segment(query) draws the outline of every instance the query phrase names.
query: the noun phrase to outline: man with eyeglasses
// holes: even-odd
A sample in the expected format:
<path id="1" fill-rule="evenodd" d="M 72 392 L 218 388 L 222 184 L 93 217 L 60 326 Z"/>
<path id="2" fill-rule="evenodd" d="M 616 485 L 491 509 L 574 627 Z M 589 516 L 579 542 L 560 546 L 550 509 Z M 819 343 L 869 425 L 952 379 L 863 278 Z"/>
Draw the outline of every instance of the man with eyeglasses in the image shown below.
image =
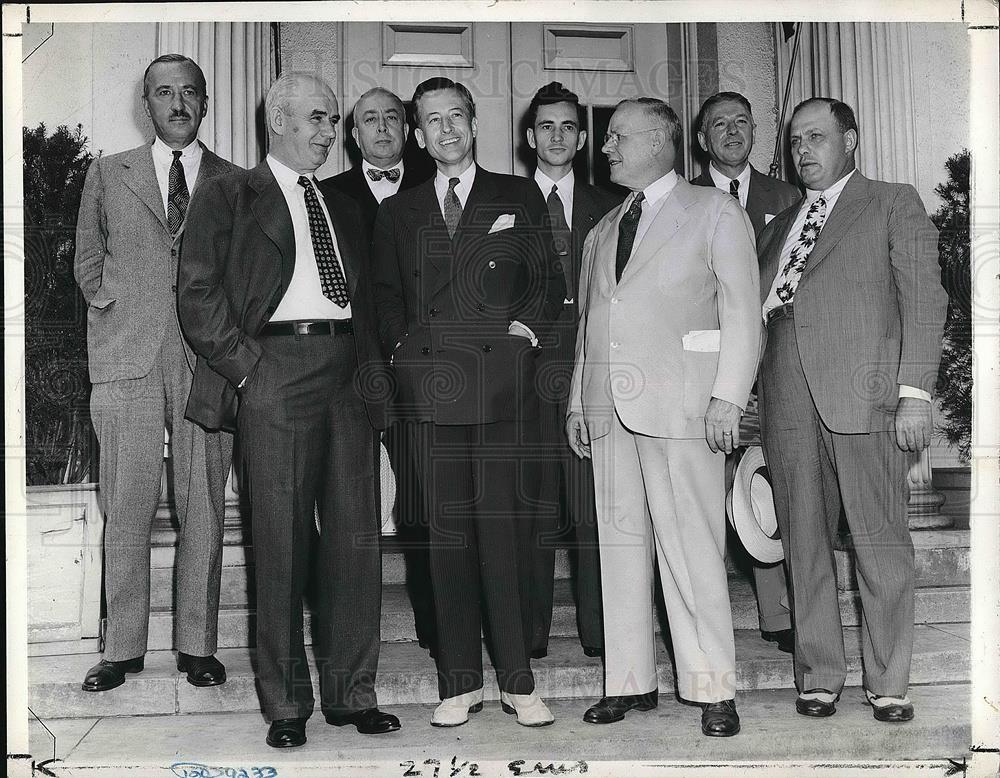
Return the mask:
<path id="1" fill-rule="evenodd" d="M 737 201 L 718 190 L 692 186 L 673 171 L 682 126 L 673 110 L 658 98 L 640 98 L 621 101 L 612 117 L 602 150 L 608 157 L 611 179 L 633 193 L 598 223 L 586 239 L 580 294 L 583 305 L 566 427 L 572 449 L 593 461 L 600 547 L 605 640 L 605 696 L 585 713 L 584 720 L 597 725 L 620 721 L 629 710 L 651 710 L 658 701 L 653 605 L 653 559 L 657 559 L 670 630 L 679 697 L 702 706 L 701 732 L 709 736 L 733 736 L 741 729 L 735 703 L 736 673 L 734 638 L 725 564 L 724 461 L 739 443 L 739 424 L 754 378 L 762 333 L 758 297 L 759 283 L 751 223 Z"/>
<path id="2" fill-rule="evenodd" d="M 313 173 L 325 161 L 335 138 L 340 115 L 336 97 L 324 82 L 308 74 L 286 73 L 273 82 L 264 101 L 270 153 L 258 167 L 214 180 L 193 200 L 179 275 L 180 318 L 199 357 L 187 411 L 190 417 L 211 429 L 236 423 L 245 485 L 252 513 L 257 608 L 256 679 L 263 712 L 270 725 L 266 742 L 276 748 L 302 746 L 314 701 L 304 642 L 302 599 L 308 586 L 312 595 L 312 643 L 318 672 L 322 711 L 330 725 L 354 725 L 363 735 L 398 731 L 399 719 L 378 709 L 374 690 L 380 643 L 381 568 L 374 477 L 374 430 L 385 426 L 384 404 L 378 393 L 381 360 L 367 271 L 367 243 L 358 206 L 328 186 L 317 186 Z"/>

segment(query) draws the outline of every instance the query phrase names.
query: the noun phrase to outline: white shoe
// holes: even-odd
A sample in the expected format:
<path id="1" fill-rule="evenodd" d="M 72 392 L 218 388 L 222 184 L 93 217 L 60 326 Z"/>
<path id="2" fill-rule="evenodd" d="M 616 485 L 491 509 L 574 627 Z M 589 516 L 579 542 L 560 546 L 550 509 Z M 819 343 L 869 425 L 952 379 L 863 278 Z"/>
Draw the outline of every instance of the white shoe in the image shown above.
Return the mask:
<path id="1" fill-rule="evenodd" d="M 511 694 L 501 691 L 500 695 L 502 711 L 509 714 L 516 714 L 518 724 L 529 727 L 538 727 L 552 724 L 555 719 L 548 708 L 535 691 L 527 695 Z"/>
<path id="2" fill-rule="evenodd" d="M 433 712 L 430 724 L 436 727 L 456 727 L 468 722 L 469 714 L 481 711 L 483 706 L 483 688 L 481 687 L 477 690 L 444 699 Z"/>

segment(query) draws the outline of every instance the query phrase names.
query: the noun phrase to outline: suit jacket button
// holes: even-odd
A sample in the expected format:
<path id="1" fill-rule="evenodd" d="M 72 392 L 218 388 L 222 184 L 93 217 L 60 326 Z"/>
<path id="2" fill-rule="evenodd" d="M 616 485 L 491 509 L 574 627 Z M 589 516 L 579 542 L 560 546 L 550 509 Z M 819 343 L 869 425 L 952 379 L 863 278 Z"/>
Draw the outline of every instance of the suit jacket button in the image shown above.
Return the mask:
<path id="1" fill-rule="evenodd" d="M 492 260 L 491 259 L 488 263 L 488 267 L 493 270 L 496 266 L 496 262 Z"/>
<path id="2" fill-rule="evenodd" d="M 171 248 L 171 256 L 176 257 L 177 255 L 177 251 L 174 247 L 172 250 Z"/>
<path id="3" fill-rule="evenodd" d="M 488 344 L 484 345 L 483 344 L 482 350 L 487 353 L 491 352 L 492 350 L 492 346 Z"/>
<path id="4" fill-rule="evenodd" d="M 485 309 L 485 305 L 481 302 L 476 305 L 476 310 L 481 312 Z"/>
<path id="5" fill-rule="evenodd" d="M 177 292 L 177 287 L 176 285 L 172 285 L 171 290 L 172 288 L 172 293 L 176 294 Z"/>
<path id="6" fill-rule="evenodd" d="M 429 311 L 429 315 L 432 317 L 436 317 L 440 311 L 436 308 L 432 307 Z"/>
<path id="7" fill-rule="evenodd" d="M 431 351 L 429 347 L 422 347 L 421 350 L 421 354 L 426 355 L 430 354 L 430 350 Z"/>

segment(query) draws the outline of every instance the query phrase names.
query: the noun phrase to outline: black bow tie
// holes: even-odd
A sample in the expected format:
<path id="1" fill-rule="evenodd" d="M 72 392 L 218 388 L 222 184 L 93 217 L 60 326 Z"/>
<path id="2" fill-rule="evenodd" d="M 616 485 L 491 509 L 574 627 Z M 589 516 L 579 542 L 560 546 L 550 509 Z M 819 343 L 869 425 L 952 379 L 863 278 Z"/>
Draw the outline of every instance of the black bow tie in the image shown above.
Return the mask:
<path id="1" fill-rule="evenodd" d="M 391 183 L 395 183 L 400 179 L 401 173 L 400 168 L 393 168 L 386 170 L 381 170 L 372 168 L 368 168 L 366 172 L 369 178 L 374 182 L 376 182 L 383 178 L 387 179 Z"/>

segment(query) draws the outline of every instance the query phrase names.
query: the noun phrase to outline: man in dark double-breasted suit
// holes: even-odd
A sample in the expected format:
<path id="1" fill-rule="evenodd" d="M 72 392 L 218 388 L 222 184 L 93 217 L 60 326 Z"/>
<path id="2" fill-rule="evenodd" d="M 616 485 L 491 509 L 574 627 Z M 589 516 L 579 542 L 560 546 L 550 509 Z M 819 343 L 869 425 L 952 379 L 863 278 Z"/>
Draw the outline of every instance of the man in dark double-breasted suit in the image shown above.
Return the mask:
<path id="1" fill-rule="evenodd" d="M 534 691 L 522 621 L 524 606 L 519 595 L 519 575 L 531 516 L 524 499 L 534 494 L 537 466 L 525 453 L 524 422 L 537 420 L 536 344 L 564 298 L 564 285 L 551 255 L 543 199 L 530 181 L 488 172 L 475 164 L 473 150 L 477 127 L 474 105 L 468 90 L 446 78 L 434 78 L 420 84 L 413 97 L 418 119 L 416 138 L 434 160 L 438 171 L 431 180 L 386 200 L 378 211 L 373 242 L 373 267 L 380 333 L 395 375 L 394 414 L 408 426 L 430 530 L 430 563 L 438 628 L 439 693 L 443 701 L 431 719 L 436 726 L 455 726 L 465 723 L 470 709 L 478 709 L 483 697 L 480 590 L 502 699 L 524 725 L 551 723 L 552 717 Z"/>
<path id="2" fill-rule="evenodd" d="M 311 75 L 291 73 L 281 75 L 268 90 L 265 105 L 270 153 L 255 169 L 217 179 L 193 201 L 179 277 L 179 307 L 182 321 L 199 358 L 188 407 L 190 417 L 211 428 L 236 425 L 252 516 L 257 604 L 256 680 L 263 710 L 270 723 L 267 741 L 273 747 L 302 746 L 314 702 L 303 638 L 303 593 L 312 585 L 312 634 L 323 712 L 331 725 L 354 724 L 360 733 L 375 734 L 399 729 L 398 719 L 377 709 L 374 681 L 378 662 L 381 583 L 379 524 L 374 502 L 374 434 L 384 423 L 384 411 L 378 397 L 381 358 L 367 276 L 367 249 L 357 205 L 327 187 L 318 188 L 312 173 L 326 160 L 340 116 L 336 98 L 327 85 Z"/>
<path id="3" fill-rule="evenodd" d="M 526 137 L 537 158 L 533 178 L 546 201 L 550 216 L 553 245 L 566 283 L 566 295 L 538 361 L 541 410 L 538 429 L 546 452 L 527 582 L 531 621 L 528 637 L 533 657 L 545 656 L 552 619 L 555 549 L 563 512 L 573 529 L 575 553 L 577 625 L 582 648 L 588 656 L 601 655 L 604 641 L 602 632 L 600 574 L 592 463 L 575 455 L 570 449 L 563 430 L 581 306 L 577 298 L 583 245 L 589 231 L 606 213 L 619 204 L 623 198 L 578 179 L 573 172 L 574 158 L 588 140 L 578 96 L 555 81 L 540 88 L 528 106 Z"/>

